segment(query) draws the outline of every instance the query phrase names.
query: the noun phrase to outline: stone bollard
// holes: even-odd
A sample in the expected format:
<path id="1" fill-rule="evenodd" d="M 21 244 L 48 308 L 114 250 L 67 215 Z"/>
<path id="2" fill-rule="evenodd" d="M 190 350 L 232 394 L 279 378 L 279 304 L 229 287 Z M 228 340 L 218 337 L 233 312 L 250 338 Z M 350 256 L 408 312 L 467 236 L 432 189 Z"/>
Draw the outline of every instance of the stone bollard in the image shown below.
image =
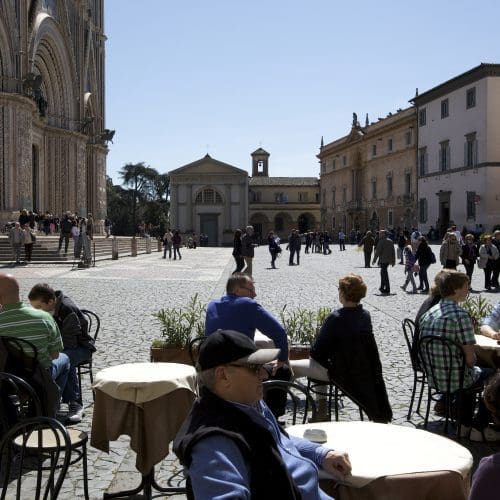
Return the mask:
<path id="1" fill-rule="evenodd" d="M 131 256 L 136 257 L 137 255 L 137 241 L 135 236 L 134 235 L 131 241 Z"/>
<path id="2" fill-rule="evenodd" d="M 118 243 L 118 239 L 117 241 L 116 236 L 113 236 L 112 245 L 112 260 L 118 260 L 119 256 Z"/>
<path id="3" fill-rule="evenodd" d="M 146 239 L 146 254 L 151 254 L 152 250 L 151 239 L 152 238 L 148 237 Z"/>

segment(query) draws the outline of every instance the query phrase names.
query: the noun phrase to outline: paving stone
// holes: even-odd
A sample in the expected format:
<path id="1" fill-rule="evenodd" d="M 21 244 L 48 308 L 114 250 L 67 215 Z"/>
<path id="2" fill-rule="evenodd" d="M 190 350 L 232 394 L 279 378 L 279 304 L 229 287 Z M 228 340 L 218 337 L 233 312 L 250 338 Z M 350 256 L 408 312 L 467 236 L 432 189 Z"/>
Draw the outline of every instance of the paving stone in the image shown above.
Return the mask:
<path id="1" fill-rule="evenodd" d="M 47 282 L 57 289 L 61 289 L 78 304 L 99 314 L 102 322 L 94 360 L 94 371 L 123 362 L 143 362 L 149 360 L 149 347 L 152 340 L 159 336 L 160 328 L 152 314 L 163 307 L 181 307 L 196 293 L 204 303 L 223 294 L 227 278 L 235 267 L 230 248 L 199 248 L 195 250 L 184 250 L 182 260 L 163 260 L 160 253 L 99 262 L 95 268 L 76 270 L 66 264 L 45 266 L 41 265 L 1 269 L 14 274 L 20 281 L 22 298 L 26 300 L 29 291 L 36 282 Z M 364 268 L 363 255 L 352 245 L 343 253 L 333 246 L 331 255 L 301 253 L 301 265 L 288 267 L 288 252 L 278 259 L 276 270 L 271 269 L 268 247 L 257 247 L 253 266 L 258 302 L 278 316 L 285 303 L 288 309 L 301 308 L 316 309 L 322 305 L 334 309 L 340 307 L 338 296 L 338 279 L 349 271 L 363 275 L 368 287 L 367 297 L 361 302 L 371 315 L 382 363 L 384 376 L 393 410 L 395 424 L 420 427 L 424 420 L 414 413 L 410 423 L 406 419 L 413 381 L 413 374 L 400 323 L 406 317 L 414 317 L 425 296 L 404 293 L 399 287 L 404 281 L 403 265 L 389 267 L 392 296 L 380 296 L 379 291 L 379 268 Z M 129 449 L 129 437 L 123 436 L 110 444 L 110 454 L 88 447 L 89 487 L 91 498 L 102 498 L 102 493 L 131 488 L 139 484 L 140 476 L 135 467 L 135 453 Z M 179 485 L 182 471 L 171 453 L 156 469 L 158 481 L 163 485 L 175 474 L 172 485 Z M 82 498 L 81 467 L 72 466 L 59 499 Z M 93 401 L 88 379 L 83 380 L 86 416 L 77 427 L 90 433 L 92 417 Z M 498 451 L 499 447 L 465 443 L 471 450 L 477 463 L 479 457 Z M 348 401 L 340 413 L 342 419 L 359 419 L 358 410 Z M 481 290 L 483 282 L 483 273 L 476 269 L 472 288 Z M 496 303 L 500 295 L 492 293 L 483 293 L 489 302 Z M 435 263 L 429 270 L 431 280 L 440 267 Z M 182 494 L 163 498 L 180 499 Z M 436 255 L 440 248 L 434 246 Z M 426 409 L 423 401 L 422 412 Z"/>

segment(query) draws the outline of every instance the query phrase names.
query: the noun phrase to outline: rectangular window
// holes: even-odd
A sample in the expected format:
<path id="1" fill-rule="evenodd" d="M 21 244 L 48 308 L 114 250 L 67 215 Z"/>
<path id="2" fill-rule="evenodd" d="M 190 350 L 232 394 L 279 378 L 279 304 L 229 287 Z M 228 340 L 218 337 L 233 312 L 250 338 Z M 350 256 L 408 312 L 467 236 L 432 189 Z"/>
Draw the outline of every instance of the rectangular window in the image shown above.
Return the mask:
<path id="1" fill-rule="evenodd" d="M 392 176 L 388 176 L 390 177 L 387 177 L 387 196 L 388 198 L 392 197 L 393 193 L 393 181 Z"/>
<path id="2" fill-rule="evenodd" d="M 261 202 L 261 192 L 252 191 L 252 201 L 257 203 Z"/>
<path id="3" fill-rule="evenodd" d="M 393 151 L 393 139 L 388 139 L 388 142 L 387 147 L 389 152 Z"/>
<path id="4" fill-rule="evenodd" d="M 424 108 L 419 111 L 419 126 L 425 126 L 426 124 L 426 109 Z"/>
<path id="5" fill-rule="evenodd" d="M 320 195 L 318 191 L 316 194 L 315 192 L 315 200 L 318 204 L 320 200 L 319 199 Z"/>
<path id="6" fill-rule="evenodd" d="M 419 206 L 418 204 L 419 210 L 419 222 L 423 224 L 427 222 L 427 200 L 426 198 L 423 198 L 419 199 Z"/>
<path id="7" fill-rule="evenodd" d="M 476 103 L 476 88 L 474 87 L 466 90 L 466 109 L 472 108 L 475 107 Z"/>
<path id="8" fill-rule="evenodd" d="M 376 156 L 377 152 L 377 147 L 376 145 L 372 145 L 372 157 Z"/>
<path id="9" fill-rule="evenodd" d="M 427 174 L 427 148 L 425 147 L 421 147 L 423 148 L 419 148 L 418 160 L 419 170 L 419 175 L 422 176 L 426 174 Z"/>
<path id="10" fill-rule="evenodd" d="M 333 159 L 332 165 L 332 169 L 335 169 L 336 167 L 336 159 Z"/>
<path id="11" fill-rule="evenodd" d="M 285 198 L 284 193 L 280 192 L 278 192 L 274 194 L 275 202 L 278 203 L 283 203 Z"/>
<path id="12" fill-rule="evenodd" d="M 336 226 L 336 218 L 334 217 L 332 217 L 332 229 L 335 230 Z"/>
<path id="13" fill-rule="evenodd" d="M 346 203 L 347 197 L 347 188 L 344 187 L 343 189 L 342 200 L 343 203 Z"/>
<path id="14" fill-rule="evenodd" d="M 299 202 L 307 202 L 308 200 L 308 193 L 306 192 L 299 192 L 298 194 Z"/>
<path id="15" fill-rule="evenodd" d="M 449 115 L 449 102 L 448 98 L 441 101 L 441 117 L 442 119 L 448 117 Z"/>
<path id="16" fill-rule="evenodd" d="M 334 188 L 332 191 L 332 207 L 336 208 L 335 207 L 336 203 L 336 191 Z"/>
<path id="17" fill-rule="evenodd" d="M 326 172 L 326 162 L 322 161 L 324 162 L 321 162 L 321 172 L 324 173 Z"/>
<path id="18" fill-rule="evenodd" d="M 372 198 L 375 199 L 376 199 L 377 195 L 377 182 L 376 180 L 372 180 Z"/>
<path id="19" fill-rule="evenodd" d="M 392 210 L 388 210 L 387 219 L 387 225 L 391 227 L 392 226 L 394 225 L 393 216 L 393 212 Z"/>
<path id="20" fill-rule="evenodd" d="M 475 219 L 476 217 L 476 192 L 469 192 L 468 190 L 467 195 L 467 219 Z"/>
<path id="21" fill-rule="evenodd" d="M 440 171 L 443 172 L 449 170 L 449 154 L 450 156 L 449 147 L 449 142 L 448 140 L 440 143 L 439 158 L 439 163 Z"/>
<path id="22" fill-rule="evenodd" d="M 343 166 L 346 166 L 347 162 L 347 158 L 344 154 L 343 159 Z"/>
<path id="23" fill-rule="evenodd" d="M 405 176 L 405 193 L 406 195 L 410 195 L 411 193 L 411 175 L 410 173 L 406 173 Z"/>
<path id="24" fill-rule="evenodd" d="M 466 138 L 464 154 L 464 165 L 469 167 L 473 166 L 477 164 L 477 149 L 476 132 L 468 134 L 464 137 Z"/>
<path id="25" fill-rule="evenodd" d="M 405 145 L 407 146 L 411 145 L 412 133 L 411 131 L 407 131 L 405 134 Z"/>

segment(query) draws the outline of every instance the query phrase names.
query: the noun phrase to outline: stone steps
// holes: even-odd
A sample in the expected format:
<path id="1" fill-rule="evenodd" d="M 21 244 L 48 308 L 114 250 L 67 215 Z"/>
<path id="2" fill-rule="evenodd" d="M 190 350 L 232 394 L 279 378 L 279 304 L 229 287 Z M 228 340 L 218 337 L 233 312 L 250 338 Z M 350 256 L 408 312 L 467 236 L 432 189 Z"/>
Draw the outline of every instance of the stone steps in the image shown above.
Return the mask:
<path id="1" fill-rule="evenodd" d="M 59 237 L 55 235 L 46 236 L 42 234 L 37 234 L 36 242 L 33 247 L 32 258 L 32 263 L 46 263 L 69 262 L 73 261 L 73 252 L 74 244 L 72 239 L 70 239 L 68 250 L 68 254 L 64 256 L 64 241 L 62 247 L 63 251 L 59 254 L 58 249 Z M 116 239 L 119 257 L 132 255 L 132 244 L 133 238 L 129 237 L 115 237 L 107 238 L 100 236 L 95 236 L 91 243 L 91 249 L 93 260 L 104 260 L 112 258 L 112 248 L 113 240 Z M 0 235 L 0 262 L 13 262 L 11 246 L 6 235 Z M 148 253 L 148 239 L 144 238 L 136 238 L 137 250 L 138 255 Z M 156 240 L 151 239 L 151 253 L 163 250 Z M 21 247 L 21 259 L 24 259 L 24 246 Z"/>

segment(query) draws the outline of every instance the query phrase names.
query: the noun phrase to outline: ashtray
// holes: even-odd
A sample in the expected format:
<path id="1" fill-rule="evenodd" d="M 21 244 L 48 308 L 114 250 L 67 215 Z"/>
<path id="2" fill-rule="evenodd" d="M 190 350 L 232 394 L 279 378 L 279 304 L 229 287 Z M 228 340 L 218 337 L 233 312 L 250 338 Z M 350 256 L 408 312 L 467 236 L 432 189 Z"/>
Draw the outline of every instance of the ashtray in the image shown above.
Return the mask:
<path id="1" fill-rule="evenodd" d="M 306 439 L 313 442 L 320 443 L 325 443 L 327 440 L 327 433 L 322 429 L 317 429 L 311 428 L 313 429 L 306 429 L 303 436 Z"/>

